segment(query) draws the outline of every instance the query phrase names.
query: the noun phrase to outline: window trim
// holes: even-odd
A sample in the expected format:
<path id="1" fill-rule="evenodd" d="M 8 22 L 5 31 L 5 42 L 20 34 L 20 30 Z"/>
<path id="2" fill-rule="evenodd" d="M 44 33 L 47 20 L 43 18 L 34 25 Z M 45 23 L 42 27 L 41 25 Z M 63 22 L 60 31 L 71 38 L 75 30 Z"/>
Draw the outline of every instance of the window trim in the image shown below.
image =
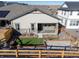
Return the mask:
<path id="1" fill-rule="evenodd" d="M 78 26 L 79 24 L 79 20 L 74 21 L 76 20 L 71 20 L 70 22 L 70 26 Z"/>
<path id="2" fill-rule="evenodd" d="M 35 24 L 33 23 L 31 23 L 31 30 L 34 31 L 35 29 Z"/>
<path id="3" fill-rule="evenodd" d="M 16 30 L 20 30 L 20 23 L 15 23 L 15 28 Z M 18 28 L 16 26 L 17 24 Z M 18 25 L 19 25 L 19 26 L 18 27 Z"/>

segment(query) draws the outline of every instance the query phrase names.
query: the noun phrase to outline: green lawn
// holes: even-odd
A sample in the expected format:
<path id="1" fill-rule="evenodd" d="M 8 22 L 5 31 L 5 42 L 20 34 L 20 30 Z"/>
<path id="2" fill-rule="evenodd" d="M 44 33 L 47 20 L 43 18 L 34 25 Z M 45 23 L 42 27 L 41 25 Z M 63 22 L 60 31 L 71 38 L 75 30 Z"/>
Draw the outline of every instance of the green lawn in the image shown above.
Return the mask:
<path id="1" fill-rule="evenodd" d="M 20 38 L 20 40 L 17 39 L 16 42 L 17 44 L 22 45 L 33 45 L 31 46 L 36 45 L 43 45 L 44 43 L 43 39 L 39 38 Z"/>

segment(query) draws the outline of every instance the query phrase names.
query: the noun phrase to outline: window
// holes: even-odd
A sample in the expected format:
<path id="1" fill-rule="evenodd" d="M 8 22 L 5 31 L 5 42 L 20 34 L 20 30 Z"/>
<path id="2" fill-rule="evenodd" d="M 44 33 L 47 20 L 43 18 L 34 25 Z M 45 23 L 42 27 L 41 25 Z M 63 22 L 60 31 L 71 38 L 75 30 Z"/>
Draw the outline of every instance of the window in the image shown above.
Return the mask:
<path id="1" fill-rule="evenodd" d="M 71 21 L 70 24 L 70 26 L 78 26 L 79 25 L 79 21 Z"/>
<path id="2" fill-rule="evenodd" d="M 66 15 L 66 11 L 64 11 L 64 15 Z"/>
<path id="3" fill-rule="evenodd" d="M 79 21 L 77 21 L 76 25 L 78 26 L 79 25 Z"/>
<path id="4" fill-rule="evenodd" d="M 72 11 L 70 11 L 70 15 L 72 15 Z"/>
<path id="5" fill-rule="evenodd" d="M 0 17 L 6 17 L 9 12 L 10 11 L 0 11 Z"/>
<path id="6" fill-rule="evenodd" d="M 63 15 L 63 10 L 62 13 Z"/>
<path id="7" fill-rule="evenodd" d="M 15 25 L 16 30 L 20 30 L 20 25 L 21 24 L 17 23 Z"/>
<path id="8" fill-rule="evenodd" d="M 78 16 L 79 14 L 79 10 L 77 14 Z"/>
<path id="9" fill-rule="evenodd" d="M 31 30 L 34 30 L 34 24 L 31 24 Z"/>

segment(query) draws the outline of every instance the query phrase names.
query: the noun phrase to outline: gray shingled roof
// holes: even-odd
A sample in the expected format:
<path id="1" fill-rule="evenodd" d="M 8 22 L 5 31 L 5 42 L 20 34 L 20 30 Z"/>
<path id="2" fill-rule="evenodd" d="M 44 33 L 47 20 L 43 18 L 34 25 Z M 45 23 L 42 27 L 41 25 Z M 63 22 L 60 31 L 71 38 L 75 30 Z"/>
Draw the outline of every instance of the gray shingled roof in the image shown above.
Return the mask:
<path id="1" fill-rule="evenodd" d="M 26 13 L 33 9 L 33 7 L 29 6 L 30 7 L 26 6 L 25 6 L 15 4 L 6 6 L 0 8 L 0 11 L 6 10 L 7 12 L 7 10 L 10 11 L 6 17 L 4 18 L 0 18 L 1 21 L 1 19 L 4 20 L 11 20 L 17 17 L 21 16 Z"/>
<path id="2" fill-rule="evenodd" d="M 73 10 L 71 11 L 79 10 L 79 2 L 65 2 L 64 5 L 65 3 L 68 7 L 69 8 L 60 7 L 59 10 Z"/>
<path id="3" fill-rule="evenodd" d="M 24 5 L 15 4 L 11 5 L 8 5 L 0 8 L 0 11 L 6 10 L 7 12 L 7 10 L 10 11 L 6 17 L 2 18 L 0 18 L 0 20 L 12 20 L 16 18 L 20 17 L 31 12 L 35 10 L 40 10 L 40 11 L 49 15 L 52 15 L 51 11 L 48 9 L 48 7 L 43 6 L 45 7 L 42 6 L 38 6 L 26 5 L 28 6 Z"/>

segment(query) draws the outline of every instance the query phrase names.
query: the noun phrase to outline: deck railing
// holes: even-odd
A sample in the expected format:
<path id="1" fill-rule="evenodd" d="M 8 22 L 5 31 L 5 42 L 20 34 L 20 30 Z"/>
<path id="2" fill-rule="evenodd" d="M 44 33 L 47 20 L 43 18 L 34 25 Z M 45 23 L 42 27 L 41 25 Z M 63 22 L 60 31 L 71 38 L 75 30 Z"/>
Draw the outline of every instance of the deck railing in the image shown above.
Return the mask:
<path id="1" fill-rule="evenodd" d="M 15 56 L 17 58 L 21 56 L 31 56 L 29 57 L 34 56 L 38 58 L 42 58 L 42 57 L 44 58 L 49 57 L 47 58 L 54 57 L 59 57 L 63 58 L 66 57 L 70 57 L 68 56 L 72 57 L 76 56 L 79 57 L 79 51 L 71 51 L 57 50 L 0 50 L 0 56 Z"/>

